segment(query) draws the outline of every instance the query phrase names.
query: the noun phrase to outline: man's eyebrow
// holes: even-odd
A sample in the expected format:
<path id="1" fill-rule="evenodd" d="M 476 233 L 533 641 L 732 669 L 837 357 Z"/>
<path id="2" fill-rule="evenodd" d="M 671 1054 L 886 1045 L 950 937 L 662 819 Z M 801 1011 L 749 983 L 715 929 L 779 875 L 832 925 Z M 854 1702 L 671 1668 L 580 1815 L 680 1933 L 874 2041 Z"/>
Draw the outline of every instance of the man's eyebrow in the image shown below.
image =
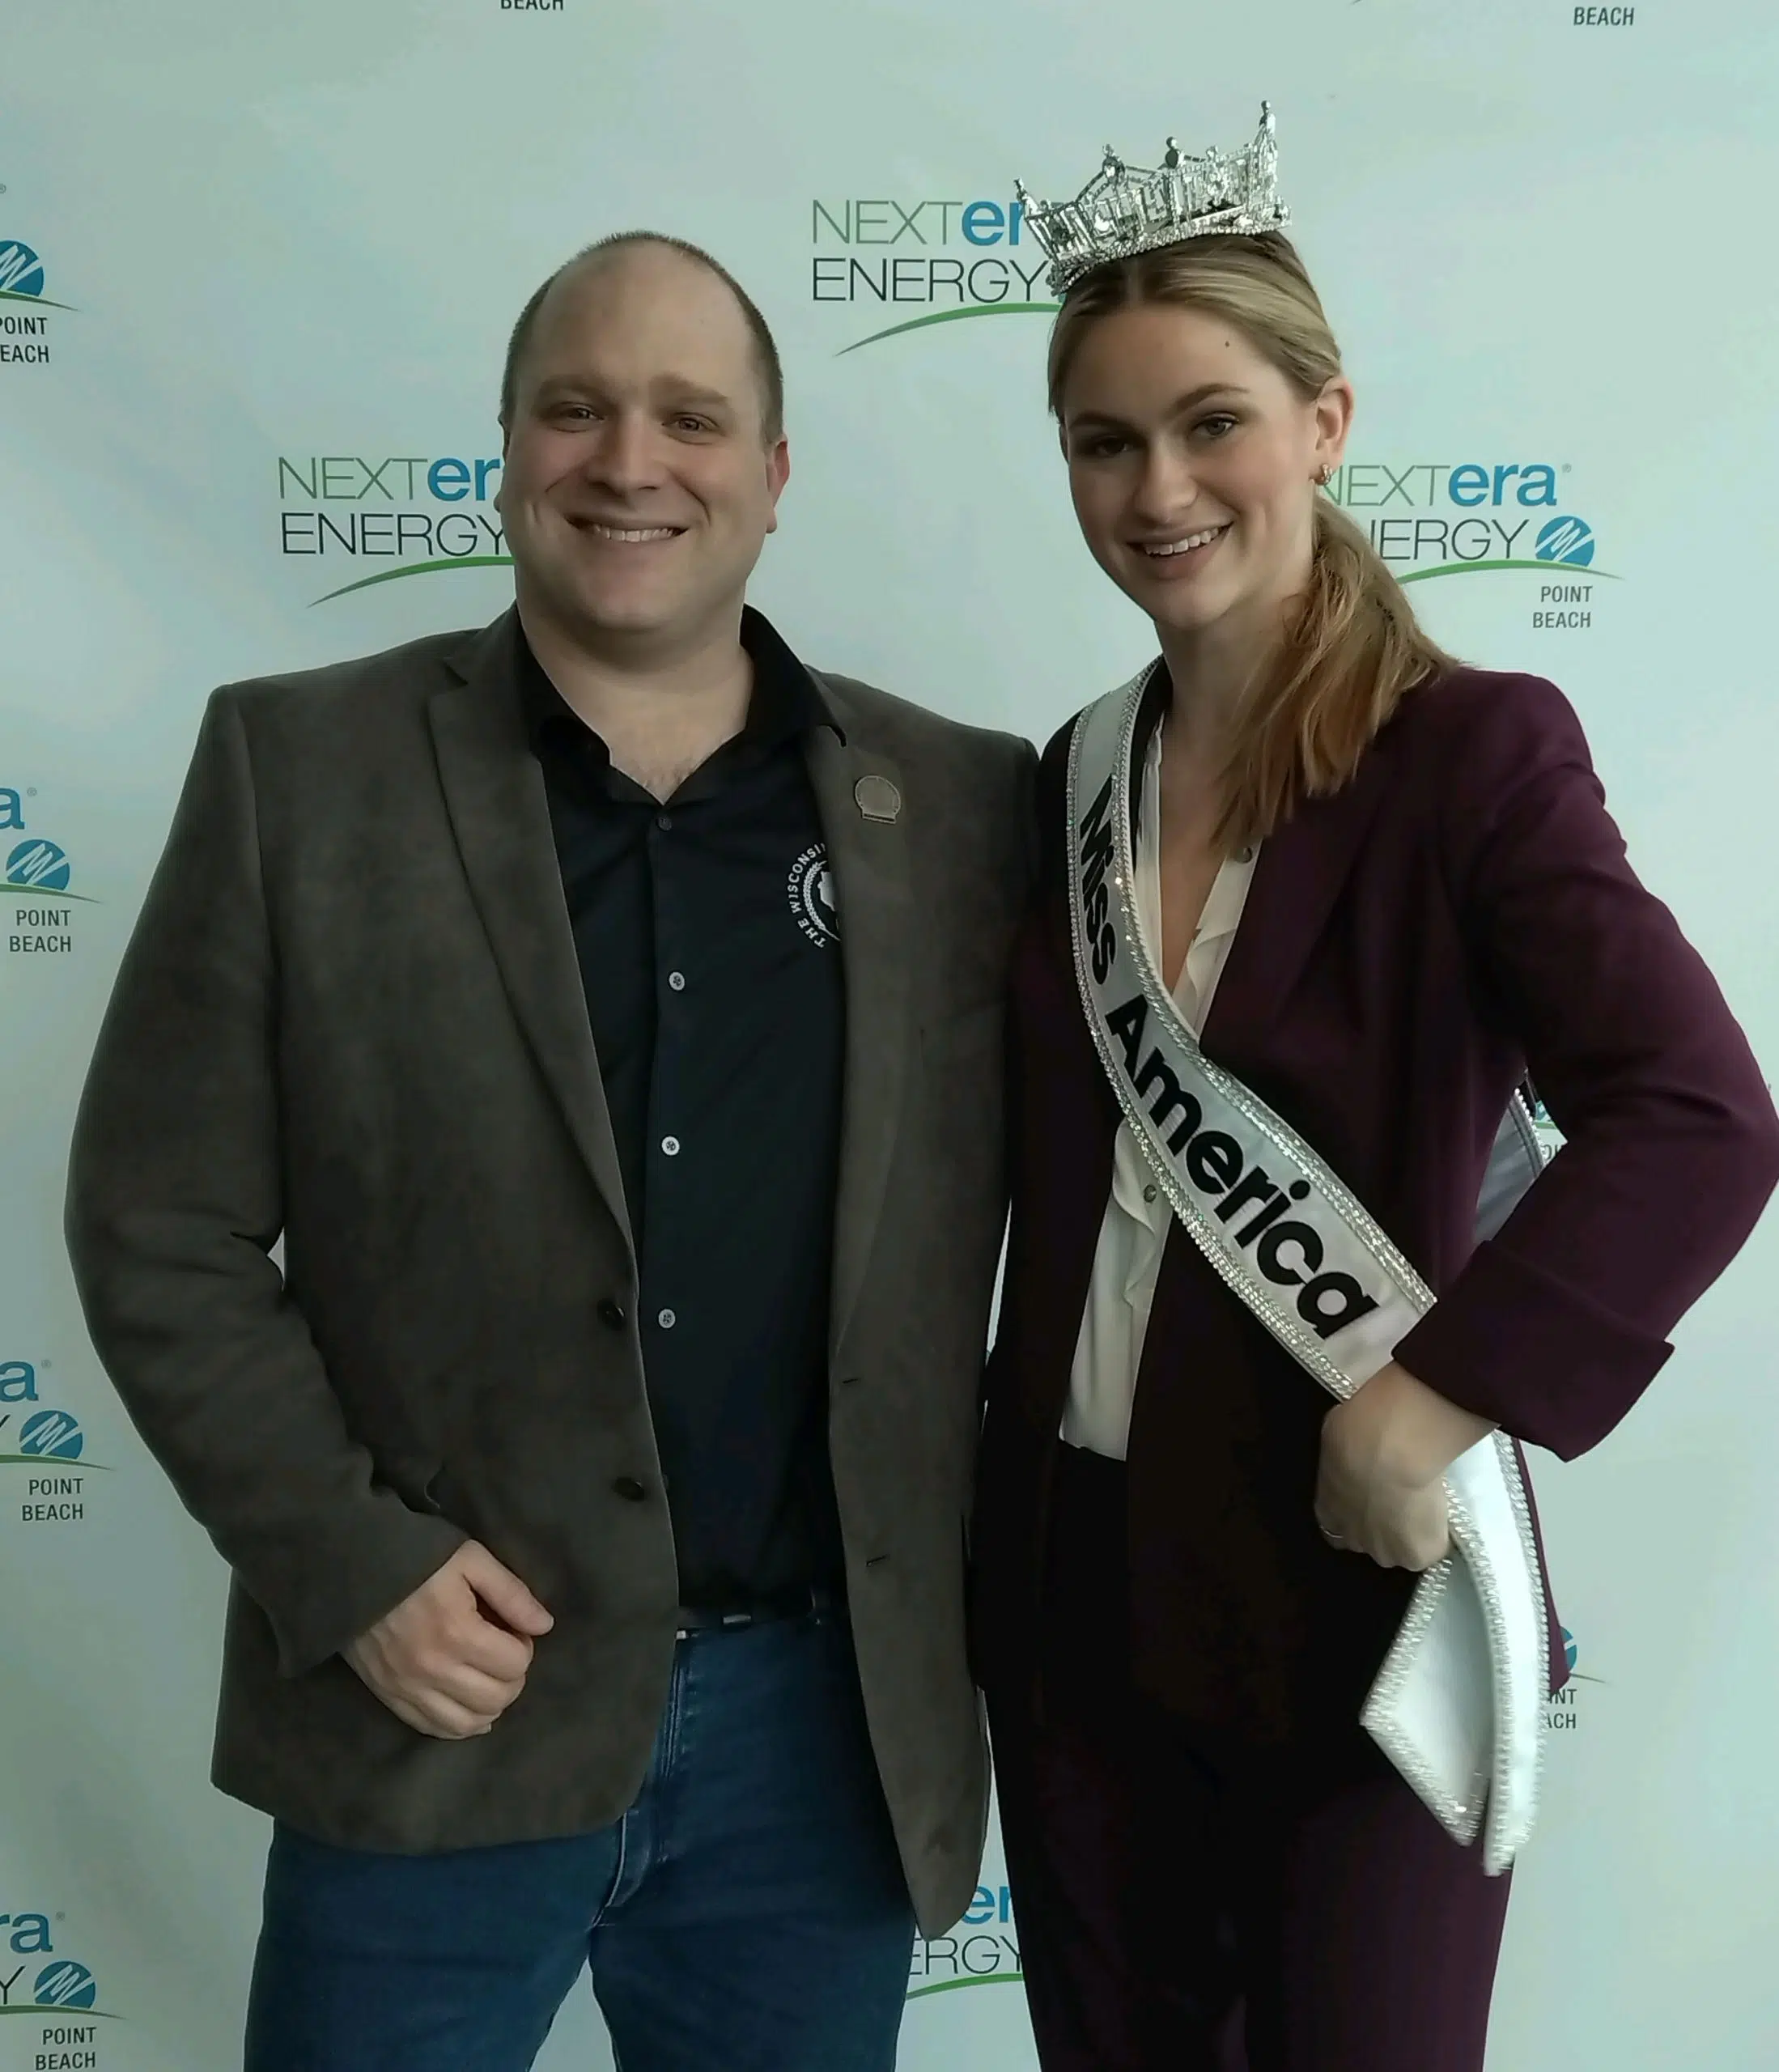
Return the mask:
<path id="1" fill-rule="evenodd" d="M 649 407 L 656 410 L 703 410 L 727 421 L 734 419 L 740 408 L 734 396 L 685 376 L 669 372 L 652 378 L 646 385 Z M 564 371 L 541 378 L 532 392 L 531 408 L 546 409 L 564 401 L 577 400 L 609 403 L 613 400 L 610 384 L 597 376 Z"/>
<path id="2" fill-rule="evenodd" d="M 724 392 L 710 388 L 677 376 L 668 375 L 660 377 L 651 385 L 656 393 L 672 397 L 675 400 L 724 410 L 734 408 L 733 398 Z"/>

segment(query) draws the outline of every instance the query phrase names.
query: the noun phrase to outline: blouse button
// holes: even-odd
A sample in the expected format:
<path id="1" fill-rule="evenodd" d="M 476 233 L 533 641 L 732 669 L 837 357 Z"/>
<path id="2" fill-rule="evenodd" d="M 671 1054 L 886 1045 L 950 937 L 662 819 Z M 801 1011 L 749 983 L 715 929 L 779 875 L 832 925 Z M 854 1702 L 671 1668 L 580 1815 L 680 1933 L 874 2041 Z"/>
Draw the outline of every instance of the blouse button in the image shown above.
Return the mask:
<path id="1" fill-rule="evenodd" d="M 1153 1182 L 1144 1186 L 1143 1198 L 1145 1203 L 1153 1204 L 1157 1198 L 1159 1190 Z"/>

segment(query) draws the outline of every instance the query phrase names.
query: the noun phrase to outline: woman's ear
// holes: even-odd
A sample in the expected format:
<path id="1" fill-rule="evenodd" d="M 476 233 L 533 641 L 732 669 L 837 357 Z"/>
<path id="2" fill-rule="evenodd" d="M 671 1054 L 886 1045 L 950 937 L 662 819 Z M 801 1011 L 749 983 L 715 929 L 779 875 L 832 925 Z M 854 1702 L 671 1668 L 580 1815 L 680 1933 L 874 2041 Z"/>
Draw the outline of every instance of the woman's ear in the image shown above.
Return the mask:
<path id="1" fill-rule="evenodd" d="M 1344 375 L 1332 377 L 1325 384 L 1314 405 L 1316 438 L 1314 457 L 1318 469 L 1326 468 L 1331 476 L 1341 463 L 1354 412 L 1356 399 L 1352 384 Z"/>

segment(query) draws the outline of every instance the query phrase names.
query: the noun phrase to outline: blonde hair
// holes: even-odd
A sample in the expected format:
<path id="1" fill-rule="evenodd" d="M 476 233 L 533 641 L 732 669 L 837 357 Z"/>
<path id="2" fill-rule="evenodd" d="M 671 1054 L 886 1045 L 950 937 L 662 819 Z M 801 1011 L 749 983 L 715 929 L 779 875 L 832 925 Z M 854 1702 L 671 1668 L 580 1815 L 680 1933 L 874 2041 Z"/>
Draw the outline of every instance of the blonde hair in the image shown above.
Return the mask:
<path id="1" fill-rule="evenodd" d="M 1265 838 L 1307 798 L 1335 793 L 1352 778 L 1365 749 L 1407 694 L 1454 664 L 1419 626 L 1403 590 L 1362 531 L 1328 499 L 1316 498 L 1312 578 L 1289 615 L 1281 642 L 1242 698 L 1224 779 L 1225 804 L 1216 837 L 1230 851 Z M 1054 325 L 1048 355 L 1049 405 L 1060 423 L 1067 376 L 1088 331 L 1106 315 L 1130 306 L 1159 304 L 1203 311 L 1234 325 L 1307 401 L 1342 372 L 1340 352 L 1320 301 L 1294 247 L 1280 233 L 1248 237 L 1208 236 L 1100 266 L 1069 289 Z"/>

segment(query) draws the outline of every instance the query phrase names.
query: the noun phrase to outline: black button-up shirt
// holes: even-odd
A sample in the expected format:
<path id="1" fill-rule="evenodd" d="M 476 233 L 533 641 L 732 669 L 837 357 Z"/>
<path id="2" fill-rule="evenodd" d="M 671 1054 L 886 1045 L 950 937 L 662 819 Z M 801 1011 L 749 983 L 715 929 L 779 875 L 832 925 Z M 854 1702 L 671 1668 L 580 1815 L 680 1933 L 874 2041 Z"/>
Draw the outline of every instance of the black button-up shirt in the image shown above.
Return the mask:
<path id="1" fill-rule="evenodd" d="M 843 1568 L 826 1439 L 827 1327 L 843 1057 L 844 1001 L 839 928 L 818 810 L 804 758 L 807 736 L 832 720 L 813 681 L 764 618 L 749 609 L 741 631 L 755 676 L 746 723 L 664 803 L 613 766 L 606 745 L 568 707 L 521 639 L 521 692 L 530 738 L 544 772 L 556 847 L 638 1255 L 644 1369 L 677 1548 L 682 1603 L 727 1610 L 810 1583 L 838 1583 Z"/>

